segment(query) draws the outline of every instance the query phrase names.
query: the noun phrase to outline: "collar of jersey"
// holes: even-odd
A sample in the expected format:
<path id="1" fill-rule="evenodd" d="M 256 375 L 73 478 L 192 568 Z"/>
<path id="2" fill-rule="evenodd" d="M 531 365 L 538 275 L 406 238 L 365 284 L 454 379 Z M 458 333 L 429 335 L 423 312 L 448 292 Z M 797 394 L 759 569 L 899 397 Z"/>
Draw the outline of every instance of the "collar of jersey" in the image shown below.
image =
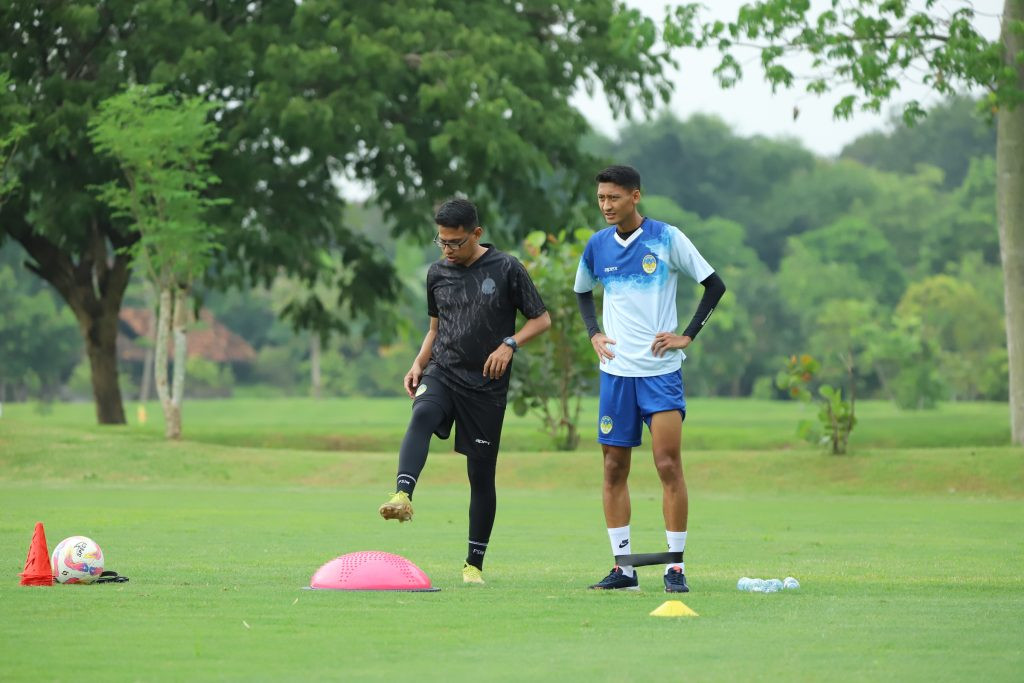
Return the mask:
<path id="1" fill-rule="evenodd" d="M 640 226 L 625 240 L 620 237 L 618 233 L 617 228 L 613 228 L 614 232 L 614 238 L 617 243 L 624 248 L 629 247 L 632 243 L 636 241 L 643 232 L 643 224 L 647 221 L 644 219 Z"/>
<path id="2" fill-rule="evenodd" d="M 468 266 L 464 266 L 459 264 L 448 264 L 443 258 L 439 261 L 447 267 L 462 269 L 472 269 L 480 262 L 489 256 L 495 249 L 494 245 L 490 243 L 481 243 L 481 246 L 486 247 L 488 250 L 472 263 Z"/>

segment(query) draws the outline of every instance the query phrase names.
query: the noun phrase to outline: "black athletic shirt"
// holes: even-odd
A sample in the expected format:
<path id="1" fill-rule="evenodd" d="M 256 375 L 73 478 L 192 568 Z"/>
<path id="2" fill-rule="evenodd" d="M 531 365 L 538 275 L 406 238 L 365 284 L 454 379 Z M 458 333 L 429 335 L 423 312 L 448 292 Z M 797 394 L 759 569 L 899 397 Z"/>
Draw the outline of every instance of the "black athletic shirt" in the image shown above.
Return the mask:
<path id="1" fill-rule="evenodd" d="M 432 357 L 423 374 L 435 377 L 452 387 L 476 391 L 504 405 L 508 389 L 511 365 L 501 378 L 491 380 L 483 375 L 483 366 L 489 355 L 501 344 L 503 339 L 514 334 L 517 309 L 530 319 L 538 317 L 546 311 L 543 300 L 522 264 L 513 256 L 499 251 L 492 244 L 483 244 L 488 250 L 468 267 L 441 260 L 432 264 L 427 272 L 427 307 L 429 316 L 438 318 L 438 330 L 432 346 Z"/>

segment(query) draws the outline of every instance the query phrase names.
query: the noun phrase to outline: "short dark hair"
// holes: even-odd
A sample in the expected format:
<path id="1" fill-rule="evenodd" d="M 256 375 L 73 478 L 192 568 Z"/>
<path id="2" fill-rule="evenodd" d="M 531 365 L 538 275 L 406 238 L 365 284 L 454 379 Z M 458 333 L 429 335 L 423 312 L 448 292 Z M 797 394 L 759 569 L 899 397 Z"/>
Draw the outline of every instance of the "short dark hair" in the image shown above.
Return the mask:
<path id="1" fill-rule="evenodd" d="M 628 190 L 641 190 L 641 178 L 640 174 L 634 167 L 627 165 L 613 165 L 606 168 L 596 175 L 595 181 L 599 183 L 607 182 L 616 184 Z"/>
<path id="2" fill-rule="evenodd" d="M 435 223 L 440 226 L 448 228 L 461 228 L 469 233 L 479 225 L 477 209 L 473 203 L 465 199 L 455 198 L 445 202 L 437 211 L 435 217 Z"/>

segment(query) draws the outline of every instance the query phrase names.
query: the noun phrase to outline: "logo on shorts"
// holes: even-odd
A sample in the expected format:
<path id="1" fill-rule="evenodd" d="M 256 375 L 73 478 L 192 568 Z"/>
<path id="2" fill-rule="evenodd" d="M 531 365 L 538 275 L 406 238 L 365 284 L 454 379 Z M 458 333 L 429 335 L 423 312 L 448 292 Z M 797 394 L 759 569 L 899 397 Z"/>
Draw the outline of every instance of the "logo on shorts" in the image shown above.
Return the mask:
<path id="1" fill-rule="evenodd" d="M 642 267 L 646 274 L 650 274 L 654 273 L 657 268 L 658 263 L 656 257 L 652 254 L 648 254 L 642 258 Z"/>
<path id="2" fill-rule="evenodd" d="M 423 394 L 427 391 L 428 388 L 426 384 L 422 383 L 421 383 L 417 389 L 415 393 L 415 396 L 419 396 Z"/>
<path id="3" fill-rule="evenodd" d="M 607 434 L 611 432 L 613 427 L 613 423 L 611 417 L 606 415 L 601 418 L 600 423 L 600 430 L 603 434 Z"/>
<path id="4" fill-rule="evenodd" d="M 492 445 L 490 441 L 487 441 L 479 438 L 475 438 L 474 441 L 475 443 L 485 445 Z"/>

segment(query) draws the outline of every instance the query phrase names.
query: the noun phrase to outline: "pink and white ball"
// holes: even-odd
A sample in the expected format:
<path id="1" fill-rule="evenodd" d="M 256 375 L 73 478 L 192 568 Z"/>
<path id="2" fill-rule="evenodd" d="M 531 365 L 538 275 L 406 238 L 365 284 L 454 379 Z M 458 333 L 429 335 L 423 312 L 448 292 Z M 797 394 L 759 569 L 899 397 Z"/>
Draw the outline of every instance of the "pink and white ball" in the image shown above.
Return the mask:
<path id="1" fill-rule="evenodd" d="M 88 584 L 95 582 L 100 576 L 104 569 L 104 558 L 101 548 L 90 538 L 83 536 L 72 536 L 61 541 L 56 547 L 51 555 L 51 567 L 56 582 L 71 584 L 75 583 Z"/>

